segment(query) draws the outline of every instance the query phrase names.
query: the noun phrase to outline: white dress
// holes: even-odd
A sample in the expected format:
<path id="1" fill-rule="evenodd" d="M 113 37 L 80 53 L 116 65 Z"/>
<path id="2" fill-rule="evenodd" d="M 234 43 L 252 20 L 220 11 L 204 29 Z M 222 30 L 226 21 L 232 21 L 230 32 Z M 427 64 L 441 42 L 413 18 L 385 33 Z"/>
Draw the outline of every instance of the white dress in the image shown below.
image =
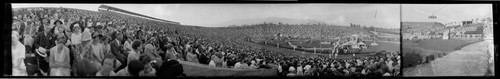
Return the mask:
<path id="1" fill-rule="evenodd" d="M 71 38 L 71 44 L 73 45 L 80 44 L 82 41 L 82 33 L 76 34 L 77 33 L 72 33 Z"/>
<path id="2" fill-rule="evenodd" d="M 303 70 L 302 66 L 298 66 L 300 67 L 297 67 L 297 75 L 302 76 L 303 74 Z"/>
<path id="3" fill-rule="evenodd" d="M 24 45 L 21 42 L 17 41 L 15 42 L 18 43 L 14 46 L 12 46 L 12 53 L 11 51 L 12 59 L 12 76 L 27 76 L 26 66 L 25 65 L 23 59 L 25 58 L 25 54 L 26 54 Z"/>

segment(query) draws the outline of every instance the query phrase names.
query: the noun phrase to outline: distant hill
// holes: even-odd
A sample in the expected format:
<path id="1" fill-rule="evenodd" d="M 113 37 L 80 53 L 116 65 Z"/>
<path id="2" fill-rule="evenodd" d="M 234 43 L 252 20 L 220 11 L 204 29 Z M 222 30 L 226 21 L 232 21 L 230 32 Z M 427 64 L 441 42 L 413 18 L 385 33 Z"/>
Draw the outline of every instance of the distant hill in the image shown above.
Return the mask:
<path id="1" fill-rule="evenodd" d="M 268 18 L 263 18 L 245 19 L 239 19 L 227 21 L 212 25 L 213 26 L 219 27 L 236 26 L 245 25 L 258 24 L 266 22 L 267 23 L 274 23 L 279 24 L 277 23 L 290 24 L 326 24 L 325 22 L 314 20 L 298 19 L 284 18 L 274 17 L 270 17 Z"/>

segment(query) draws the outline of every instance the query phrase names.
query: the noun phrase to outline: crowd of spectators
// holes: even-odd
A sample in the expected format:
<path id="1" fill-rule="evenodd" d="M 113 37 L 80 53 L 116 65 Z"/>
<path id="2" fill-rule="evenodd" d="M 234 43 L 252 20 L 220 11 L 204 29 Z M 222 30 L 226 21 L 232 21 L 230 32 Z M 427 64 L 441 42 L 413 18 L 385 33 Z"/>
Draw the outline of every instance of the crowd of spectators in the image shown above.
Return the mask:
<path id="1" fill-rule="evenodd" d="M 259 23 L 261 24 L 245 25 L 230 27 L 222 27 L 225 29 L 232 29 L 228 31 L 245 32 L 242 34 L 249 34 L 249 36 L 257 37 L 261 37 L 267 35 L 271 35 L 280 34 L 284 36 L 282 37 L 304 38 L 333 38 L 352 35 L 353 34 L 369 34 L 369 31 L 366 29 L 341 26 L 334 25 L 316 24 L 293 24 L 273 23 Z"/>
<path id="2" fill-rule="evenodd" d="M 99 12 L 67 8 L 41 8 L 37 9 L 21 9 L 13 12 L 12 41 L 12 76 L 186 76 L 181 65 L 178 61 L 187 61 L 215 67 L 238 69 L 278 69 L 280 76 L 395 76 L 400 74 L 399 71 L 400 57 L 398 52 L 392 52 L 383 57 L 344 59 L 335 59 L 324 57 L 312 58 L 288 54 L 280 53 L 240 44 L 229 39 L 223 40 L 214 39 L 216 33 L 212 33 L 200 34 L 199 30 L 214 29 L 164 23 L 112 12 L 100 11 Z"/>

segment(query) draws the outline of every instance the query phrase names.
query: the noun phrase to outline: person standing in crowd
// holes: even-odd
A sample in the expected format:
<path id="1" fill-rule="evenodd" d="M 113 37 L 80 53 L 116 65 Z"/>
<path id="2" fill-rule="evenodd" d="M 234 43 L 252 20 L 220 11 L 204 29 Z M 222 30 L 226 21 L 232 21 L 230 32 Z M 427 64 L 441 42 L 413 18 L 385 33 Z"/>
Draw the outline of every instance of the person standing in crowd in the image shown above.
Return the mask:
<path id="1" fill-rule="evenodd" d="M 123 34 L 116 32 L 114 32 L 115 38 L 116 39 L 112 41 L 110 46 L 111 52 L 121 64 L 118 68 L 115 68 L 117 69 L 113 71 L 118 72 L 116 71 L 120 70 L 126 67 L 127 59 L 128 54 L 125 52 L 124 52 L 125 50 L 122 44 L 123 36 Z"/>
<path id="2" fill-rule="evenodd" d="M 37 63 L 41 71 L 42 75 L 47 75 L 47 74 L 49 71 L 49 65 L 47 56 L 50 56 L 49 52 L 49 48 L 55 46 L 53 37 L 53 33 L 49 32 L 51 31 L 51 27 L 49 26 L 44 26 L 43 33 L 39 33 L 36 37 L 34 43 L 34 48 L 36 48 L 38 63 Z"/>
<path id="3" fill-rule="evenodd" d="M 71 73 L 70 67 L 71 69 L 70 61 L 70 57 L 69 48 L 68 48 L 65 46 L 64 45 L 66 41 L 67 41 L 65 36 L 61 33 L 60 32 L 57 36 L 56 46 L 50 49 L 50 52 L 51 56 L 49 56 L 50 62 L 49 60 L 50 70 L 50 76 L 70 76 L 70 71 Z"/>
<path id="4" fill-rule="evenodd" d="M 12 40 L 12 50 L 11 54 L 12 58 L 12 76 L 27 76 L 27 73 L 25 64 L 24 60 L 26 57 L 25 58 L 26 51 L 25 46 L 18 40 L 20 36 L 18 32 L 16 31 L 12 31 L 12 36 L 11 34 Z"/>
<path id="5" fill-rule="evenodd" d="M 139 60 L 140 52 L 141 47 L 142 49 L 141 42 L 139 41 L 134 41 L 132 45 L 132 48 L 134 48 L 129 51 L 128 52 L 127 61 L 130 61 L 128 62 L 129 64 L 131 60 Z"/>

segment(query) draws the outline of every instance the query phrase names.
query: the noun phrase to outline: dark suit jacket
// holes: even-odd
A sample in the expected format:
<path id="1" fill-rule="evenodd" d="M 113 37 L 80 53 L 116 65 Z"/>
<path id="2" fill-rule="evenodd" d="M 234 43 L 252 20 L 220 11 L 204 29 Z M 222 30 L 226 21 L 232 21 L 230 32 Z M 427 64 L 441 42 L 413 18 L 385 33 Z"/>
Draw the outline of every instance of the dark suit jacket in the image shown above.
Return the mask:
<path id="1" fill-rule="evenodd" d="M 47 33 L 47 34 L 46 36 L 43 32 L 39 32 L 41 33 L 38 33 L 34 41 L 34 49 L 37 49 L 38 47 L 42 47 L 47 49 L 47 56 L 50 56 L 50 48 L 54 47 L 55 45 L 55 39 L 53 39 L 53 37 L 51 33 Z M 45 60 L 48 58 L 44 58 L 37 54 L 35 54 L 39 61 L 38 63 L 41 69 L 45 71 L 48 71 L 49 67 L 49 65 L 48 61 Z"/>
<path id="2" fill-rule="evenodd" d="M 51 33 L 47 33 L 47 35 L 46 35 L 42 32 L 40 33 L 38 33 L 34 41 L 34 49 L 36 49 L 40 47 L 42 47 L 47 49 L 48 52 L 49 50 L 49 49 L 55 46 L 55 39 L 53 39 L 53 35 L 52 37 Z"/>
<path id="3" fill-rule="evenodd" d="M 112 52 L 114 56 L 115 54 L 116 59 L 117 59 L 122 63 L 126 62 L 128 54 L 126 54 L 123 50 L 122 51 L 123 45 L 118 42 L 116 41 L 118 40 L 113 40 L 110 45 L 111 52 Z"/>

